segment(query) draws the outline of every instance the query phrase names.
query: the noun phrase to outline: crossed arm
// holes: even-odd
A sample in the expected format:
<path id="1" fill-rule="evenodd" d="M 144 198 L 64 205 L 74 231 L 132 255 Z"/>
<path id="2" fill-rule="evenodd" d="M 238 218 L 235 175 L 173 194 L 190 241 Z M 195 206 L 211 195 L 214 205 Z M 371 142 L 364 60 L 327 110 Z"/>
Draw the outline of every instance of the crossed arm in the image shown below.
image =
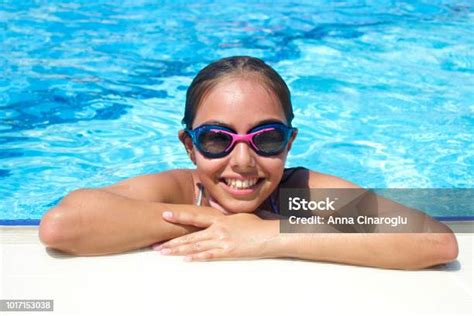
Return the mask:
<path id="1" fill-rule="evenodd" d="M 178 223 L 203 229 L 154 246 L 162 255 L 184 255 L 186 261 L 196 261 L 241 258 L 276 258 L 280 257 L 295 258 L 317 261 L 325 261 L 384 268 L 407 269 L 420 269 L 454 260 L 457 255 L 457 245 L 454 235 L 447 233 L 416 233 L 368 234 L 320 233 L 280 234 L 279 220 L 264 220 L 253 214 L 239 214 L 222 217 L 216 217 L 206 214 L 182 211 L 173 212 L 169 211 L 163 213 L 163 218 L 170 223 Z"/>
<path id="2" fill-rule="evenodd" d="M 258 214 L 238 214 L 227 216 L 212 208 L 177 203 L 172 200 L 166 200 L 162 203 L 151 202 L 156 198 L 156 191 L 147 192 L 133 185 L 124 185 L 110 190 L 79 190 L 67 196 L 59 205 L 48 212 L 43 219 L 40 226 L 40 239 L 48 246 L 77 255 L 96 255 L 117 253 L 149 246 L 158 242 L 165 242 L 154 247 L 163 254 L 172 255 L 184 255 L 187 260 L 207 260 L 245 258 L 275 258 L 279 257 L 296 258 L 318 261 L 326 261 L 386 268 L 409 269 L 417 269 L 451 261 L 457 257 L 457 244 L 453 233 L 393 234 L 354 234 L 332 233 L 298 234 L 280 234 L 279 220 L 262 218 L 269 214 L 264 211 Z M 176 178 L 177 174 L 172 174 L 167 183 L 168 187 L 173 187 L 171 179 Z M 154 187 L 145 181 L 141 181 L 141 186 Z M 186 188 L 177 188 L 179 192 L 184 192 Z M 189 197 L 180 197 L 176 200 L 185 200 Z"/>

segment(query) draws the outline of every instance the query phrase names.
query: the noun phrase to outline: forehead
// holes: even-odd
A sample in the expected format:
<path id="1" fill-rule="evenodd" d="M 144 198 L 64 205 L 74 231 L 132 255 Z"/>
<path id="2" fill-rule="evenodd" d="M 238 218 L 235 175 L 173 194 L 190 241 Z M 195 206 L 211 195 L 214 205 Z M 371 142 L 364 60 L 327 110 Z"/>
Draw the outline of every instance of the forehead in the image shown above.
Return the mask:
<path id="1" fill-rule="evenodd" d="M 257 78 L 227 78 L 215 85 L 203 98 L 197 110 L 193 126 L 198 126 L 210 121 L 218 121 L 226 124 L 238 131 L 240 130 L 245 131 L 259 124 L 259 122 L 269 120 L 277 120 L 286 123 L 286 118 L 282 107 L 276 95 L 269 89 L 267 85 Z"/>

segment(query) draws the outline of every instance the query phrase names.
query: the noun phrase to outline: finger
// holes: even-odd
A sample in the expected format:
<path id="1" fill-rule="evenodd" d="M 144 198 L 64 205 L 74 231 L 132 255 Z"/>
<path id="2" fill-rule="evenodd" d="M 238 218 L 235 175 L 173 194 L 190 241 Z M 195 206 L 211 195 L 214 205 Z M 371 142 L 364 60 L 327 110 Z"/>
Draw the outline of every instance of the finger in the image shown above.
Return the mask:
<path id="1" fill-rule="evenodd" d="M 157 247 L 153 249 L 157 250 L 160 250 L 164 248 L 170 248 L 190 243 L 197 242 L 210 239 L 210 235 L 209 231 L 205 230 L 204 230 L 192 233 L 179 237 L 170 240 L 162 243 Z"/>
<path id="2" fill-rule="evenodd" d="M 194 254 L 207 251 L 218 248 L 218 243 L 214 240 L 206 240 L 208 241 L 203 241 L 192 243 L 185 244 L 183 245 L 170 248 L 165 248 L 161 249 L 160 254 L 165 255 L 187 255 Z"/>
<path id="3" fill-rule="evenodd" d="M 161 242 L 157 242 L 151 245 L 152 249 L 155 250 L 159 250 L 166 241 L 159 241 Z"/>
<path id="4" fill-rule="evenodd" d="M 226 257 L 224 252 L 220 249 L 211 249 L 197 253 L 188 255 L 183 259 L 186 261 L 209 261 L 219 259 L 223 259 Z"/>
<path id="5" fill-rule="evenodd" d="M 180 224 L 187 225 L 204 228 L 209 227 L 214 221 L 215 217 L 211 215 L 199 213 L 195 213 L 182 211 L 165 211 L 162 215 L 165 220 L 169 222 Z"/>

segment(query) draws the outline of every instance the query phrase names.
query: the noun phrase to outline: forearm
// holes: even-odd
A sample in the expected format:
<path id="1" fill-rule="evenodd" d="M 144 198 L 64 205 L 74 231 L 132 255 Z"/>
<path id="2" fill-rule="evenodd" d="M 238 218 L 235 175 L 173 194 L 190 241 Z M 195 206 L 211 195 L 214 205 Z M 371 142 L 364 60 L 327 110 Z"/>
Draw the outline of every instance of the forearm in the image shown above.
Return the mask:
<path id="1" fill-rule="evenodd" d="M 358 211 L 363 210 L 370 214 L 378 214 L 382 216 L 391 216 L 402 215 L 407 218 L 409 224 L 396 229 L 387 225 L 378 225 L 371 229 L 379 233 L 362 233 L 372 230 L 362 226 L 339 227 L 335 225 L 300 225 L 293 227 L 287 222 L 281 221 L 285 232 L 294 231 L 295 233 L 280 234 L 273 246 L 276 256 L 297 258 L 318 261 L 325 261 L 375 267 L 401 269 L 418 269 L 449 262 L 456 259 L 458 251 L 457 242 L 455 236 L 447 226 L 434 220 L 424 213 L 417 210 L 409 209 L 402 205 L 375 195 L 367 195 L 366 199 L 358 203 Z M 340 228 L 348 230 L 344 234 Z"/>
<path id="2" fill-rule="evenodd" d="M 40 239 L 47 245 L 62 251 L 78 255 L 95 255 L 117 253 L 148 246 L 156 242 L 177 237 L 198 230 L 194 227 L 168 223 L 162 219 L 162 213 L 167 210 L 195 210 L 198 206 L 146 202 L 127 198 L 119 195 L 99 190 L 79 190 L 68 196 L 56 207 L 50 210 L 43 218 L 40 225 Z M 215 210 L 209 208 L 199 207 L 202 212 L 214 212 Z"/>
<path id="3" fill-rule="evenodd" d="M 280 234 L 273 248 L 276 257 L 288 257 L 319 261 L 324 261 L 383 268 L 404 269 L 420 269 L 454 260 L 457 255 L 457 244 L 454 235 L 448 233 L 438 234 L 421 233 L 417 234 L 369 234 L 317 233 L 310 233 L 306 234 Z"/>

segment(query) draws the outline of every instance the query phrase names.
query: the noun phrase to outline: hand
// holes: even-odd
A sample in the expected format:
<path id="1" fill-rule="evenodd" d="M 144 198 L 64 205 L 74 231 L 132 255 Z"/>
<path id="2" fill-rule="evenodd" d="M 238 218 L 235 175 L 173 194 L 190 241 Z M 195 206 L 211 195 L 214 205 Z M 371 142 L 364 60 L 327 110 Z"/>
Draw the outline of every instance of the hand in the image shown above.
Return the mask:
<path id="1" fill-rule="evenodd" d="M 209 217 L 222 217 L 226 216 L 222 213 L 222 211 L 212 207 L 197 207 L 199 208 L 195 208 L 192 210 L 186 210 L 187 213 L 191 215 L 194 214 L 198 215 L 200 214 L 204 214 L 208 216 Z M 179 226 L 187 227 L 188 234 L 197 231 L 201 230 L 204 228 L 194 226 L 186 225 L 179 225 L 182 223 L 176 222 Z M 157 249 L 160 245 L 164 244 L 168 239 L 166 240 L 162 240 L 151 245 L 152 249 Z"/>
<path id="2" fill-rule="evenodd" d="M 261 209 L 257 209 L 254 214 L 263 219 L 288 219 L 288 217 L 278 214 L 265 210 Z"/>
<path id="3" fill-rule="evenodd" d="M 155 250 L 159 250 L 163 255 L 186 255 L 185 260 L 190 261 L 203 261 L 215 259 L 238 258 L 261 258 L 272 257 L 273 247 L 279 236 L 279 221 L 263 220 L 255 215 L 245 213 L 219 217 L 202 214 L 175 211 L 173 212 L 163 212 L 163 218 L 167 221 L 173 223 L 193 226 L 203 228 L 203 230 L 170 240 L 154 248 Z"/>

